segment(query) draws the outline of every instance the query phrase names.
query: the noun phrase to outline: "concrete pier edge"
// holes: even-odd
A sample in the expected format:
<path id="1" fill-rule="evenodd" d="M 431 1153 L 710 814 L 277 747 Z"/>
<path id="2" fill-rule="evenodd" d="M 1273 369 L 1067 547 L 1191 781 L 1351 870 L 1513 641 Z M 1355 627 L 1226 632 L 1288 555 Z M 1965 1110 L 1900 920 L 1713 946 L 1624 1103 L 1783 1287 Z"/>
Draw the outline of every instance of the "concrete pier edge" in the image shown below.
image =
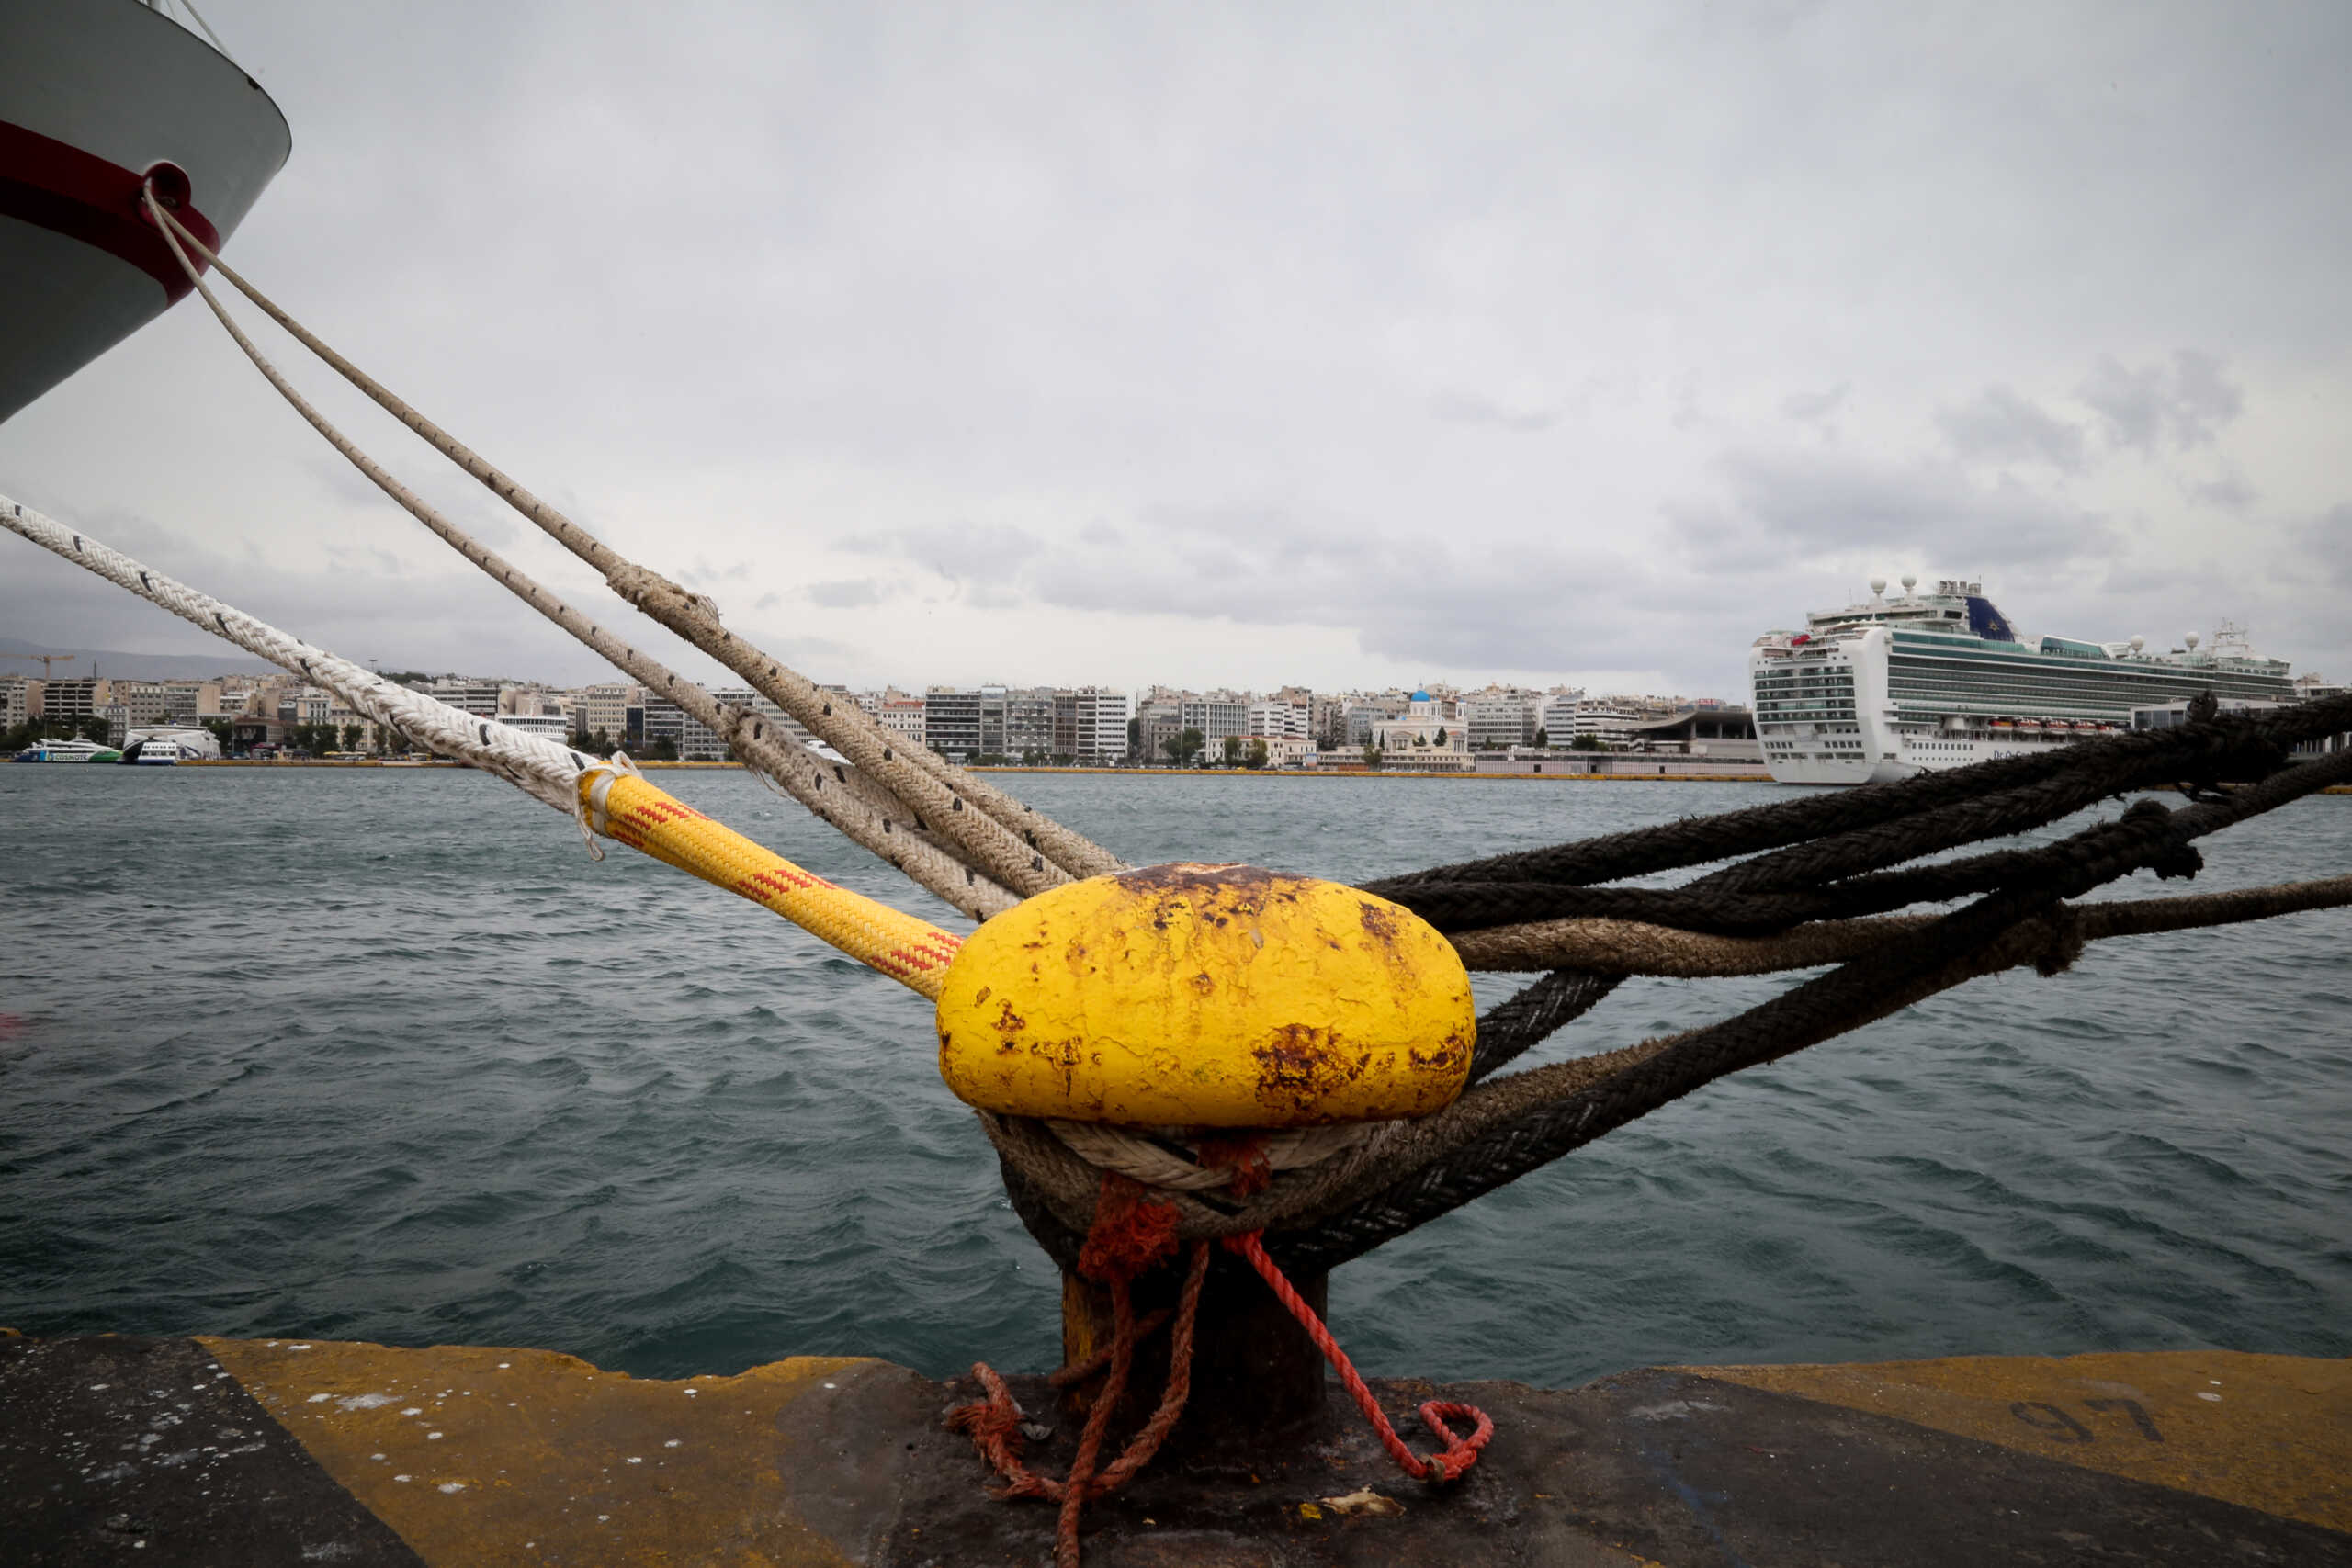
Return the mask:
<path id="1" fill-rule="evenodd" d="M 1085 1560 L 1100 1568 L 1157 1564 L 1800 1564 L 2063 1562 L 2352 1564 L 2352 1362 L 2213 1349 L 1809 1366 L 1646 1368 L 1560 1392 L 1506 1382 L 1375 1385 L 1402 1432 L 1426 1445 L 1412 1410 L 1428 1397 L 1471 1399 L 1494 1414 L 1498 1433 L 1470 1477 L 1442 1493 L 1397 1474 L 1343 1401 L 1324 1423 L 1254 1452 L 1217 1447 L 1151 1467 L 1125 1493 L 1089 1507 Z M 943 1412 L 974 1392 L 876 1359 L 795 1357 L 729 1376 L 639 1380 L 543 1349 L 114 1337 L 0 1339 L 0 1553 L 12 1564 L 669 1563 L 937 1565 L 1047 1562 L 1054 1510 L 997 1500 L 967 1440 L 942 1429 Z M 1076 1434 L 1040 1378 L 1019 1378 L 1015 1395 L 1053 1431 L 1031 1459 L 1058 1474 Z"/>

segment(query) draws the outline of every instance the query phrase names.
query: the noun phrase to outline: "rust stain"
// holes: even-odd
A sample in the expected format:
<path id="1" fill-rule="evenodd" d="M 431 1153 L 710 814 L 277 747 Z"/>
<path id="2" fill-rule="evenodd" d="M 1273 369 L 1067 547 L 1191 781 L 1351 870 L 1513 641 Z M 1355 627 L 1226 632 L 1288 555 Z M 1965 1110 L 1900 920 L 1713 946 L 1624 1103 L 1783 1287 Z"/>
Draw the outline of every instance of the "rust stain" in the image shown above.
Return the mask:
<path id="1" fill-rule="evenodd" d="M 1409 1059 L 1416 1068 L 1438 1071 L 1449 1070 L 1464 1061 L 1469 1054 L 1470 1043 L 1458 1032 L 1449 1032 L 1443 1039 L 1427 1049 L 1416 1045 L 1408 1049 Z"/>
<path id="2" fill-rule="evenodd" d="M 995 1026 L 1001 1034 L 1009 1035 L 1018 1034 L 1026 1028 L 1026 1020 L 1013 1011 L 1009 997 L 1000 1003 L 1000 1012 Z"/>
<path id="3" fill-rule="evenodd" d="M 1325 1028 L 1295 1023 L 1278 1027 L 1272 1038 L 1250 1052 L 1258 1065 L 1256 1093 L 1260 1100 L 1279 1111 L 1293 1115 L 1312 1114 L 1334 1092 L 1361 1075 L 1368 1060 L 1368 1054 L 1351 1062 L 1341 1043 Z"/>
<path id="4" fill-rule="evenodd" d="M 1374 940 L 1384 947 L 1394 947 L 1400 935 L 1395 909 L 1387 906 L 1368 902 L 1360 902 L 1360 919 L 1364 929 Z"/>

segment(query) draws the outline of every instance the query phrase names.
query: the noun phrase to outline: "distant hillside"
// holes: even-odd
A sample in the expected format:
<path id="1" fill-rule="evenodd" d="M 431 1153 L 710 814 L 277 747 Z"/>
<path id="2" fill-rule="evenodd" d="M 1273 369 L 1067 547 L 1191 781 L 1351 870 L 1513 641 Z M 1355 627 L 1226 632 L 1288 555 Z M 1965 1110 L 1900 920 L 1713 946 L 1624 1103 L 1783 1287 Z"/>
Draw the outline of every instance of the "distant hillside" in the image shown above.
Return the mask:
<path id="1" fill-rule="evenodd" d="M 75 658 L 73 666 L 55 665 L 53 674 L 60 679 L 90 677 L 95 659 L 97 675 L 109 678 L 208 678 L 219 675 L 277 672 L 275 666 L 243 651 L 226 648 L 219 654 L 152 654 L 28 642 L 20 638 L 0 636 L 0 675 L 25 675 L 41 679 L 45 672 L 40 660 L 10 656 L 28 654 L 72 654 Z"/>

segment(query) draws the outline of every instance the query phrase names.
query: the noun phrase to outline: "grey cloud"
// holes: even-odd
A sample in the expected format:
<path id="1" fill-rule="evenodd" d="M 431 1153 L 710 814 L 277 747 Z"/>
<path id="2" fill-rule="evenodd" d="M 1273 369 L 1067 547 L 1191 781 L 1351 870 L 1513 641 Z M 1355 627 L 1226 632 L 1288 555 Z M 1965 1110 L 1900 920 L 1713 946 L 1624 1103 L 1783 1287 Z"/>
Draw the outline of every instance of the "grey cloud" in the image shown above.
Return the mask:
<path id="1" fill-rule="evenodd" d="M 1052 552 L 1019 548 L 989 554 L 984 570 L 995 603 L 1254 626 L 1327 626 L 1348 629 L 1365 651 L 1454 670 L 1534 671 L 1577 667 L 1578 652 L 1611 643 L 1609 663 L 1631 667 L 1664 664 L 1673 617 L 1642 598 L 1595 593 L 1595 581 L 1623 581 L 1612 558 L 1556 545 L 1515 547 L 1498 558 L 1438 536 L 1398 536 L 1334 520 L 1306 520 L 1278 505 L 1152 508 L 1136 534 L 1083 538 Z M 916 560 L 936 547 L 937 536 L 919 532 L 896 535 L 891 547 Z"/>
<path id="2" fill-rule="evenodd" d="M 2041 462 L 2071 474 L 2084 468 L 2085 434 L 2081 427 L 2060 419 L 2005 384 L 1988 386 L 1967 402 L 1938 410 L 1935 420 L 1951 451 L 1963 459 L 1999 462 Z"/>
<path id="3" fill-rule="evenodd" d="M 2352 502 L 2339 503 L 2299 530 L 2291 566 L 2298 570 L 2309 570 L 2339 590 L 2352 590 Z M 2328 604 L 2324 610 L 2339 628 L 2346 623 L 2339 601 Z"/>
<path id="4" fill-rule="evenodd" d="M 1475 393 L 1446 393 L 1432 400 L 1432 410 L 1442 421 L 1456 423 L 1492 428 L 1514 434 L 1533 434 L 1548 430 L 1557 423 L 1560 416 L 1555 409 L 1510 409 L 1490 399 Z"/>
<path id="5" fill-rule="evenodd" d="M 2217 355 L 2192 349 L 2177 350 L 2169 367 L 2158 362 L 2132 368 L 2111 355 L 2100 355 L 2076 395 L 2098 414 L 2108 444 L 2154 454 L 2162 444 L 2181 449 L 2212 443 L 2220 429 L 2244 413 L 2245 402 L 2241 389 L 2227 378 L 2224 362 Z"/>
<path id="6" fill-rule="evenodd" d="M 2249 511 L 2259 499 L 2259 492 L 2236 468 L 2229 466 L 2218 477 L 2209 480 L 2189 479 L 2182 481 L 2184 492 L 2201 503 L 2221 510 L 2241 514 Z"/>
<path id="7" fill-rule="evenodd" d="M 2028 567 L 2113 553 L 2118 539 L 2106 518 L 2003 476 L 1985 485 L 1952 466 L 1924 462 L 1904 464 L 1817 450 L 1743 450 L 1727 453 L 1715 464 L 1728 494 L 1720 502 L 1680 502 L 1668 509 L 1669 521 L 1686 548 L 1718 570 L 1751 569 L 1781 561 L 1875 551 L 1887 559 L 1898 553 L 1935 553 L 1957 570 L 1975 570 L 1988 561 Z"/>
<path id="8" fill-rule="evenodd" d="M 1842 382 L 1823 392 L 1795 392 L 1783 399 L 1781 408 L 1785 416 L 1801 423 L 1811 425 L 1832 436 L 1836 434 L 1835 417 L 1843 409 L 1850 391 L 1850 383 Z"/>
<path id="9" fill-rule="evenodd" d="M 868 535 L 851 536 L 837 541 L 837 547 L 854 553 L 899 555 L 960 585 L 985 585 L 1007 581 L 1046 548 L 1043 541 L 1024 529 L 1004 525 L 946 524 Z"/>
<path id="10" fill-rule="evenodd" d="M 818 581 L 808 584 L 803 591 L 808 600 L 819 606 L 831 608 L 852 608 L 871 606 L 879 604 L 884 596 L 883 585 L 872 579 L 852 579 Z"/>

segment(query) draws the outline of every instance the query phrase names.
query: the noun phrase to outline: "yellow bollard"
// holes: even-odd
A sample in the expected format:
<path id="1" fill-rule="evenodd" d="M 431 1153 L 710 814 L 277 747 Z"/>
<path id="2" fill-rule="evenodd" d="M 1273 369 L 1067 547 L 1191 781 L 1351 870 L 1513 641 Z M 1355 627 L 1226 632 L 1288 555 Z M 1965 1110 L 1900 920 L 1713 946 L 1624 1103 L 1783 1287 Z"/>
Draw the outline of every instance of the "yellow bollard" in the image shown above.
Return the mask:
<path id="1" fill-rule="evenodd" d="M 966 941 L 944 978 L 937 1004 L 941 1075 L 967 1103 L 1003 1113 L 1171 1128 L 1282 1128 L 1426 1115 L 1451 1102 L 1464 1087 L 1476 1033 L 1469 977 L 1450 942 L 1409 910 L 1351 887 L 1242 865 L 1170 864 L 1099 877 L 1049 890 L 989 920 Z"/>

